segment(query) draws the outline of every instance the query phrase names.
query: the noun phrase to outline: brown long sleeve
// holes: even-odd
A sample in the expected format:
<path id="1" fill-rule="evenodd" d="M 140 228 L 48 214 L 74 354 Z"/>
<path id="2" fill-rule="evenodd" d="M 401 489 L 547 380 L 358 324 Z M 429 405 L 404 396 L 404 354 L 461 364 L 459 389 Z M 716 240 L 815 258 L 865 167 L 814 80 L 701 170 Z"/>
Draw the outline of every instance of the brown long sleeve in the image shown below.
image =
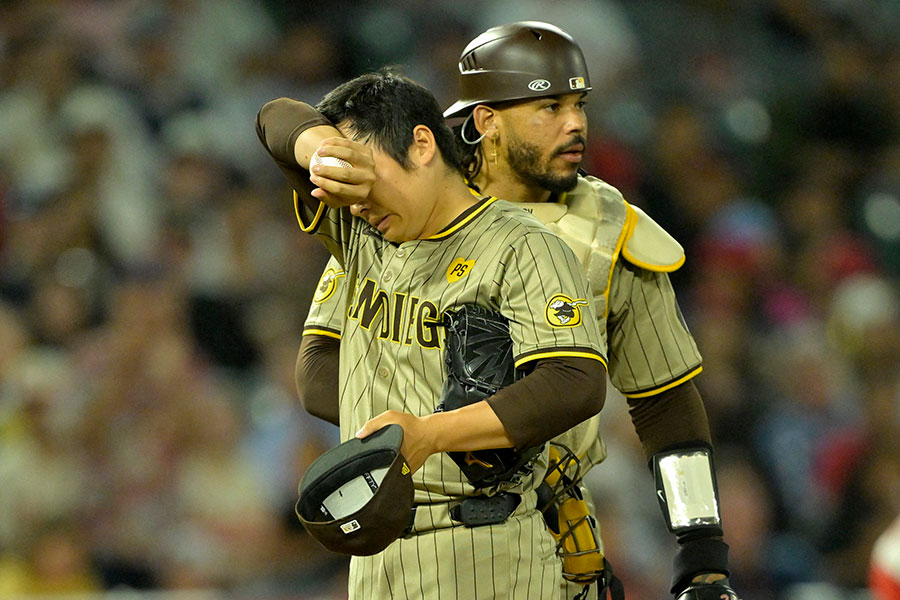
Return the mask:
<path id="1" fill-rule="evenodd" d="M 305 165 L 299 165 L 294 156 L 294 147 L 297 139 L 303 131 L 315 126 L 332 124 L 309 104 L 287 98 L 280 98 L 266 103 L 260 110 L 256 119 L 256 129 L 258 137 L 294 189 L 305 196 L 316 187 L 311 184 Z"/>
<path id="2" fill-rule="evenodd" d="M 606 373 L 603 363 L 594 359 L 565 357 L 537 361 L 534 370 L 524 378 L 502 389 L 487 400 L 513 440 L 516 448 L 525 448 L 543 443 L 599 412 L 604 405 L 606 390 Z"/>
<path id="3" fill-rule="evenodd" d="M 706 412 L 700 395 L 692 379 L 684 383 L 653 396 L 638 398 L 628 398 L 629 410 L 636 431 L 641 441 L 647 461 L 657 452 L 669 448 L 694 444 L 701 442 L 711 445 L 711 436 Z"/>
<path id="4" fill-rule="evenodd" d="M 605 370 L 599 361 L 579 358 L 543 359 L 528 376 L 501 390 L 487 400 L 519 449 L 542 443 L 599 412 L 605 402 Z M 337 425 L 339 421 L 338 394 L 338 360 L 340 341 L 331 337 L 307 333 L 302 339 L 295 372 L 298 394 L 303 406 L 310 414 Z"/>
<path id="5" fill-rule="evenodd" d="M 302 338 L 295 369 L 295 380 L 299 397 L 304 408 L 311 414 L 335 425 L 339 425 L 338 379 L 340 340 L 332 337 L 314 334 L 306 334 Z"/>

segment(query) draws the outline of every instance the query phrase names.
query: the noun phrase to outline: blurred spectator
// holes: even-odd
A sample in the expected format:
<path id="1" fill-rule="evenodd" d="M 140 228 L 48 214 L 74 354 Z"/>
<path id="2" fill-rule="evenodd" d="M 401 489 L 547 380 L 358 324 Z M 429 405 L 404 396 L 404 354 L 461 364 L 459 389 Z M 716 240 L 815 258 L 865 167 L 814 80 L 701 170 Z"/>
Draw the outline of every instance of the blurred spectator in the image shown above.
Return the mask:
<path id="1" fill-rule="evenodd" d="M 873 600 L 895 600 L 900 597 L 900 517 L 892 522 L 890 526 L 879 535 L 872 552 L 869 575 L 869 587 L 872 593 Z"/>

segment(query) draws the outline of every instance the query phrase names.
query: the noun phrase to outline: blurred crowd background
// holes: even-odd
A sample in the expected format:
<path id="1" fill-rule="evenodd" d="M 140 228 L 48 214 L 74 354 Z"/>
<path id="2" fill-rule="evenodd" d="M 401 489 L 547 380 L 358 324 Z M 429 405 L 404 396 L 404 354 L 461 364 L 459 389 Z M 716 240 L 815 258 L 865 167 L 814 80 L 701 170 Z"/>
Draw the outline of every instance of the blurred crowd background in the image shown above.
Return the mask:
<path id="1" fill-rule="evenodd" d="M 684 314 L 706 360 L 697 382 L 706 403 L 717 448 L 718 482 L 735 586 L 745 600 L 864 598 L 872 543 L 900 511 L 900 3 L 895 0 L 475 0 L 286 2 L 239 0 L 0 0 L 0 597 L 133 591 L 330 600 L 345 597 L 346 559 L 325 553 L 306 536 L 293 513 L 297 482 L 308 462 L 338 441 L 336 428 L 307 416 L 296 402 L 293 368 L 303 320 L 327 255 L 296 226 L 288 187 L 255 138 L 254 117 L 263 102 L 283 95 L 314 102 L 342 80 L 386 64 L 399 64 L 448 106 L 455 99 L 456 61 L 467 41 L 489 26 L 521 19 L 547 20 L 569 31 L 584 48 L 593 82 L 586 170 L 616 186 L 683 242 L 689 259 L 672 277 Z M 604 410 L 610 459 L 590 473 L 608 556 L 632 600 L 666 598 L 675 540 L 666 532 L 624 400 L 613 389 Z"/>

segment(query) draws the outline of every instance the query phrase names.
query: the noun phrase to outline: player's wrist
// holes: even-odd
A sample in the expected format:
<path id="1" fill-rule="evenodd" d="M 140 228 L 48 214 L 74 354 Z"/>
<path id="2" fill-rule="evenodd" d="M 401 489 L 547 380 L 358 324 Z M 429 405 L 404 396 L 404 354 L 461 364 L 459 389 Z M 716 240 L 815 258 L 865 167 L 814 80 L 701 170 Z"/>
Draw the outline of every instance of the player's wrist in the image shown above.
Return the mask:
<path id="1" fill-rule="evenodd" d="M 313 155 L 324 140 L 336 137 L 343 137 L 339 130 L 331 125 L 315 125 L 304 130 L 297 136 L 293 146 L 295 160 L 297 161 L 298 165 L 305 169 L 309 167 L 310 161 Z"/>
<path id="2" fill-rule="evenodd" d="M 483 400 L 453 410 L 434 413 L 421 418 L 433 434 L 435 452 L 472 451 L 493 448 L 506 448 L 513 447 L 513 442 L 499 418 L 487 402 Z"/>

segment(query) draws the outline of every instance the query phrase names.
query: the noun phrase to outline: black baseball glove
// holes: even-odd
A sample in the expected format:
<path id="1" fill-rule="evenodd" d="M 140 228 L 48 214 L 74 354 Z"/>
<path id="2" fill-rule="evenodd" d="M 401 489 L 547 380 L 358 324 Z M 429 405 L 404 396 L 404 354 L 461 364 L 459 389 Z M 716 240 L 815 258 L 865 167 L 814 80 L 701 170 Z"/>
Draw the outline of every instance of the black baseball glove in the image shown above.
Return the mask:
<path id="1" fill-rule="evenodd" d="M 436 411 L 453 410 L 484 399 L 517 380 L 520 375 L 515 368 L 508 322 L 500 313 L 469 303 L 454 311 L 445 313 L 444 324 L 447 332 L 445 355 L 448 374 L 443 386 L 441 402 Z M 488 487 L 511 480 L 521 471 L 527 471 L 543 446 L 537 446 L 520 451 L 510 448 L 448 453 L 476 488 Z"/>

